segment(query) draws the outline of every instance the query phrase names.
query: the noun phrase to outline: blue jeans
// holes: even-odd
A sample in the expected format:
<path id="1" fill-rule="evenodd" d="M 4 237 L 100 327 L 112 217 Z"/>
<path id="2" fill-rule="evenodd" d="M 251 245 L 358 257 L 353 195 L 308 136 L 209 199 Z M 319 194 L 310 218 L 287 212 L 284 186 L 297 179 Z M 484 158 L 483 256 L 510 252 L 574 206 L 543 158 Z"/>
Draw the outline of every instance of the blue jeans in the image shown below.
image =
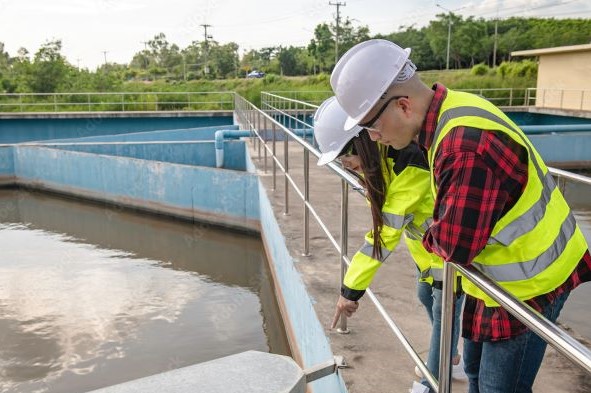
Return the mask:
<path id="1" fill-rule="evenodd" d="M 465 371 L 469 379 L 469 393 L 531 393 L 533 384 L 543 358 L 546 347 L 546 342 L 533 332 L 529 331 L 525 333 L 507 340 L 491 342 L 475 342 L 465 339 L 464 352 Z M 555 301 L 544 308 L 542 313 L 548 320 L 555 322 L 570 292 L 566 292 L 559 296 Z"/>
<path id="2" fill-rule="evenodd" d="M 439 365 L 440 339 L 441 326 L 442 304 L 442 290 L 433 287 L 429 284 L 424 282 L 418 282 L 417 287 L 417 296 L 426 309 L 430 320 L 432 324 L 432 328 L 429 351 L 427 361 L 427 367 L 434 377 L 438 379 Z M 462 305 L 464 298 L 464 294 L 455 300 L 454 328 L 452 338 L 452 357 L 458 356 L 458 345 L 460 329 L 460 320 Z M 422 384 L 429 386 L 425 379 L 421 379 Z"/>

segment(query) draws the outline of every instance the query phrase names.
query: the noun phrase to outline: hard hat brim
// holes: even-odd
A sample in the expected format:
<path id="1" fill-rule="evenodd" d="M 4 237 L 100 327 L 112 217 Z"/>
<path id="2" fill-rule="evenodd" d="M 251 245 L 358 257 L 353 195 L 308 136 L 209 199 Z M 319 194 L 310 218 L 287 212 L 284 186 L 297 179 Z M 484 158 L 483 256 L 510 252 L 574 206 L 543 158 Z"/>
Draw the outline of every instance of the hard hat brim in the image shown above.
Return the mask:
<path id="1" fill-rule="evenodd" d="M 317 163 L 317 166 L 323 166 L 335 160 L 340 151 L 330 151 L 332 152 L 325 153 L 321 155 Z"/>
<path id="2" fill-rule="evenodd" d="M 317 163 L 318 166 L 323 166 L 335 160 L 338 156 L 341 151 L 353 138 L 358 136 L 361 131 L 363 131 L 363 128 L 353 124 L 353 127 L 343 132 L 350 134 L 350 137 L 344 141 L 341 146 L 338 147 L 338 149 L 332 150 L 325 153 L 322 153 Z"/>
<path id="3" fill-rule="evenodd" d="M 358 124 L 361 119 L 358 120 L 349 116 L 346 120 L 343 127 L 345 132 L 349 132 L 355 129 L 359 129 L 360 132 L 363 128 L 358 125 Z"/>

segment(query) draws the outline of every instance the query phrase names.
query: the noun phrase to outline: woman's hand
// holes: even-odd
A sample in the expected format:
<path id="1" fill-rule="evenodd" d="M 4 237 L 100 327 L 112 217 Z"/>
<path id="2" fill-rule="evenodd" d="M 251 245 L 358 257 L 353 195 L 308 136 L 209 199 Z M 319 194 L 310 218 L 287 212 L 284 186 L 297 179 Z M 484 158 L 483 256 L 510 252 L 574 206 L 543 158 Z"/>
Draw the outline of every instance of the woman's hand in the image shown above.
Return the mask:
<path id="1" fill-rule="evenodd" d="M 348 317 L 352 316 L 354 312 L 356 312 L 359 306 L 358 301 L 353 301 L 346 298 L 342 296 L 340 296 L 337 302 L 336 307 L 336 311 L 331 324 L 331 329 L 335 328 L 341 315 L 344 314 Z"/>

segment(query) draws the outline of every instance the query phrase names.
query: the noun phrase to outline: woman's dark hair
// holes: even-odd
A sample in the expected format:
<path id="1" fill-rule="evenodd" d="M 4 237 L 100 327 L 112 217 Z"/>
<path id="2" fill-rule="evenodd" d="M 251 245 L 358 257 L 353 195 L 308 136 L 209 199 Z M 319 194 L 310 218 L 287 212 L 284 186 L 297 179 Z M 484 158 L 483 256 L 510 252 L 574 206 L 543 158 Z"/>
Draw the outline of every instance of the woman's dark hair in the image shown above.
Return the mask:
<path id="1" fill-rule="evenodd" d="M 386 161 L 387 149 L 380 150 L 377 143 L 371 140 L 367 131 L 360 132 L 359 137 L 353 138 L 355 150 L 361 161 L 361 165 L 364 175 L 364 181 L 368 200 L 369 199 L 373 225 L 373 243 L 372 258 L 381 260 L 382 256 L 381 249 L 382 241 L 380 233 L 384 222 L 383 220 L 382 209 L 385 202 L 386 192 L 386 188 L 382 167 Z"/>

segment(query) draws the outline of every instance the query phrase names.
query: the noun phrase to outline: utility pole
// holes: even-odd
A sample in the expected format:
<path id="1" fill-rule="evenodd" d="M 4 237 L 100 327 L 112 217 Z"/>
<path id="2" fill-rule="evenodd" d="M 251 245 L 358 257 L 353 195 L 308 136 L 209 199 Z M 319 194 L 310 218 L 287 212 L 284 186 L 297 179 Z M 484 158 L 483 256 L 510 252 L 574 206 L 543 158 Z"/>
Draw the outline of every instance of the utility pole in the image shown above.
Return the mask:
<path id="1" fill-rule="evenodd" d="M 339 39 L 339 34 L 340 12 L 340 7 L 342 7 L 346 6 L 346 2 L 340 2 L 338 1 L 334 3 L 329 1 L 329 5 L 334 6 L 336 6 L 336 27 L 335 48 L 335 65 L 338 61 L 339 55 L 338 45 Z"/>
<path id="2" fill-rule="evenodd" d="M 452 26 L 451 16 L 453 15 L 453 11 L 456 11 L 466 7 L 461 7 L 454 10 L 450 10 L 444 7 L 439 4 L 436 4 L 436 6 L 448 12 L 448 33 L 447 44 L 446 65 L 446 70 L 449 70 L 450 49 L 451 39 L 451 24 Z"/>
<path id="3" fill-rule="evenodd" d="M 499 8 L 497 5 L 497 11 L 495 21 L 494 39 L 493 52 L 493 59 L 492 68 L 496 67 L 496 57 L 498 41 L 498 17 Z"/>
<path id="4" fill-rule="evenodd" d="M 107 64 L 107 60 L 106 53 L 107 55 L 108 51 L 102 51 L 102 52 L 104 55 L 104 63 L 106 67 Z"/>
<path id="5" fill-rule="evenodd" d="M 143 54 L 144 62 L 144 67 L 147 71 L 148 67 L 148 47 L 147 47 L 149 43 L 148 41 L 143 41 L 139 43 L 143 43 L 145 48 L 144 51 L 144 56 Z"/>
<path id="6" fill-rule="evenodd" d="M 208 64 L 208 50 L 209 52 L 208 43 L 208 39 L 210 39 L 213 37 L 210 35 L 208 35 L 207 31 L 208 27 L 213 27 L 209 24 L 201 24 L 201 25 L 204 29 L 204 46 L 205 50 L 204 55 L 204 74 L 208 74 L 209 73 Z"/>
<path id="7" fill-rule="evenodd" d="M 493 52 L 493 59 L 492 66 L 493 68 L 496 67 L 496 56 L 497 52 L 498 32 L 498 19 L 499 18 L 495 19 L 494 39 Z"/>

